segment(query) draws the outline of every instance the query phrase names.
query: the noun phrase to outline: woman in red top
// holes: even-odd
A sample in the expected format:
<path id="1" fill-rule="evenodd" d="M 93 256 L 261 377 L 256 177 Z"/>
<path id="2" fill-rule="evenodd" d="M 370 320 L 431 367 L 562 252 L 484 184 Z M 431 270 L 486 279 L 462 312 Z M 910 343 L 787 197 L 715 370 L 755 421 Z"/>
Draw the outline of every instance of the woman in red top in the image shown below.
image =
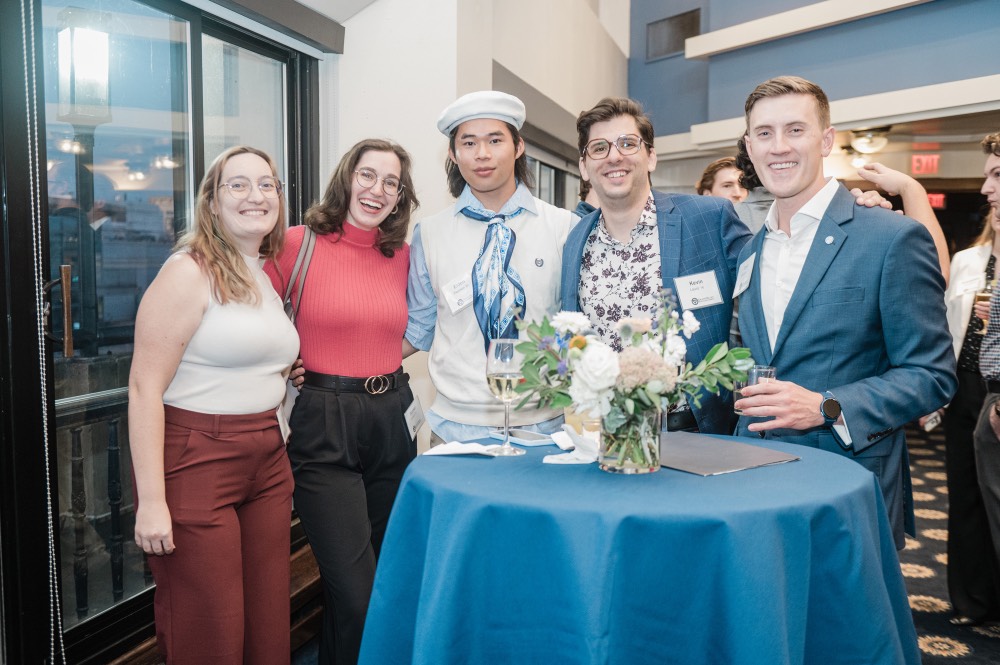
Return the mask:
<path id="1" fill-rule="evenodd" d="M 306 379 L 289 420 L 292 432 L 287 449 L 295 479 L 294 504 L 316 557 L 324 585 L 325 609 L 319 663 L 356 663 L 378 555 L 391 507 L 405 468 L 417 453 L 403 413 L 414 400 L 402 367 L 402 340 L 407 321 L 406 293 L 410 247 L 404 242 L 411 214 L 418 204 L 412 185 L 410 157 L 402 147 L 384 140 L 363 140 L 343 156 L 320 201 L 307 211 L 304 224 L 318 234 L 296 315 Z M 304 226 L 288 229 L 286 246 L 268 270 L 277 291 L 283 293 L 303 240 Z"/>

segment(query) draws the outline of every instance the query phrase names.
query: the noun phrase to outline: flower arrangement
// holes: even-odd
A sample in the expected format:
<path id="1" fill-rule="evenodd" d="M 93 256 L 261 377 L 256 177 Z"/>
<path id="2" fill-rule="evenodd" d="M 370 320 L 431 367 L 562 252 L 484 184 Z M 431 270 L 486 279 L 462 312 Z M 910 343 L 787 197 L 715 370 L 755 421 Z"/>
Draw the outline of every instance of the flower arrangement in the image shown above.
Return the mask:
<path id="1" fill-rule="evenodd" d="M 658 461 L 658 452 L 651 450 L 648 438 L 659 431 L 659 413 L 676 406 L 686 398 L 696 405 L 700 404 L 699 392 L 704 389 L 717 395 L 722 387 L 732 391 L 734 379 L 744 379 L 753 361 L 747 348 L 729 348 L 725 342 L 715 345 L 697 365 L 685 362 L 687 341 L 701 326 L 691 310 L 678 315 L 669 292 L 665 290 L 661 297 L 661 306 L 650 319 L 623 319 L 616 324 L 624 347 L 619 354 L 594 335 L 587 334 L 591 324 L 585 314 L 561 311 L 550 320 L 546 316 L 540 323 L 520 321 L 519 326 L 528 338 L 517 347 L 524 356 L 522 368 L 523 380 L 516 389 L 523 397 L 518 408 L 534 400 L 542 407 L 574 407 L 602 420 L 602 447 L 615 457 L 625 457 L 643 469 Z"/>

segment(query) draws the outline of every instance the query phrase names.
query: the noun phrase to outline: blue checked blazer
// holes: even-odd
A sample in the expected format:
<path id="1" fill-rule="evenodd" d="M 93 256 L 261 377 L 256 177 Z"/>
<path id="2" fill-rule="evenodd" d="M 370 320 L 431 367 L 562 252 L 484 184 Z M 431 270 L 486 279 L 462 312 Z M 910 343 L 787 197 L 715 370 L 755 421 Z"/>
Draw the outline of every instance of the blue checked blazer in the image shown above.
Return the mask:
<path id="1" fill-rule="evenodd" d="M 673 278 L 710 271 L 715 273 L 724 303 L 694 310 L 702 328 L 687 341 L 687 360 L 696 365 L 717 342 L 728 341 L 733 305 L 732 298 L 740 251 L 751 237 L 750 231 L 738 218 L 730 201 L 718 197 L 654 193 L 660 249 L 662 284 L 676 293 Z M 583 218 L 570 233 L 564 248 L 561 283 L 562 310 L 579 311 L 580 268 L 586 240 L 599 221 L 600 209 Z M 714 395 L 704 390 L 699 394 L 700 405 L 691 404 L 701 432 L 731 434 L 735 424 L 731 394 L 723 389 L 720 395 Z"/>
<path id="2" fill-rule="evenodd" d="M 830 391 L 841 404 L 852 442 L 848 449 L 832 428 L 821 426 L 806 430 L 769 430 L 763 437 L 819 448 L 854 459 L 878 476 L 898 547 L 902 547 L 904 526 L 912 528 L 912 497 L 909 468 L 903 425 L 948 403 L 956 388 L 955 361 L 943 300 L 944 282 L 930 233 L 917 222 L 881 208 L 855 206 L 854 198 L 842 185 L 832 200 L 819 227 L 787 309 L 772 353 L 762 310 L 759 263 L 766 227 L 741 251 L 741 261 L 755 255 L 751 283 L 740 297 L 739 318 L 741 335 L 757 362 L 776 366 L 778 380 L 790 381 L 814 392 Z M 746 429 L 753 419 L 741 416 L 736 433 L 743 436 L 762 436 Z"/>

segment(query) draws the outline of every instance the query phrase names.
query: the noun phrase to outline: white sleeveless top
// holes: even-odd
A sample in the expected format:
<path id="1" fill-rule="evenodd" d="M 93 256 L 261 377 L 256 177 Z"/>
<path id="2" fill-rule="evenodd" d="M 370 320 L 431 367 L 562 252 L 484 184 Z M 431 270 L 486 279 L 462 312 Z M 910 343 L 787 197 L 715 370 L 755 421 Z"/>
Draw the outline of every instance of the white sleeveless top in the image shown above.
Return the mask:
<path id="1" fill-rule="evenodd" d="M 261 296 L 259 305 L 240 303 L 220 304 L 210 291 L 208 306 L 201 322 L 186 348 L 174 377 L 163 396 L 164 404 L 196 412 L 216 414 L 251 414 L 275 409 L 284 398 L 287 372 L 299 353 L 299 336 L 284 312 L 281 300 L 261 267 L 263 260 L 253 257 L 245 257 Z"/>

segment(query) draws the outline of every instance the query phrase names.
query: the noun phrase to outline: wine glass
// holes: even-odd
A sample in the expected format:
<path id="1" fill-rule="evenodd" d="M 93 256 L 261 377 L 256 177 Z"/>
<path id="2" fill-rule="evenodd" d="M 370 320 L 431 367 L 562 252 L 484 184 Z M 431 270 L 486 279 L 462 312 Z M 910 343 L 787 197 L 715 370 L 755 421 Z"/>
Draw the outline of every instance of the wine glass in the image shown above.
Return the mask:
<path id="1" fill-rule="evenodd" d="M 509 424 L 511 403 L 515 396 L 515 388 L 523 376 L 521 368 L 524 356 L 515 349 L 519 339 L 494 339 L 490 343 L 487 353 L 487 361 L 486 374 L 487 382 L 493 395 L 504 402 L 505 417 L 504 422 L 504 439 L 501 447 L 492 449 L 490 453 L 495 456 L 516 456 L 526 454 L 523 449 L 515 448 L 510 445 L 509 435 L 510 429 Z"/>

